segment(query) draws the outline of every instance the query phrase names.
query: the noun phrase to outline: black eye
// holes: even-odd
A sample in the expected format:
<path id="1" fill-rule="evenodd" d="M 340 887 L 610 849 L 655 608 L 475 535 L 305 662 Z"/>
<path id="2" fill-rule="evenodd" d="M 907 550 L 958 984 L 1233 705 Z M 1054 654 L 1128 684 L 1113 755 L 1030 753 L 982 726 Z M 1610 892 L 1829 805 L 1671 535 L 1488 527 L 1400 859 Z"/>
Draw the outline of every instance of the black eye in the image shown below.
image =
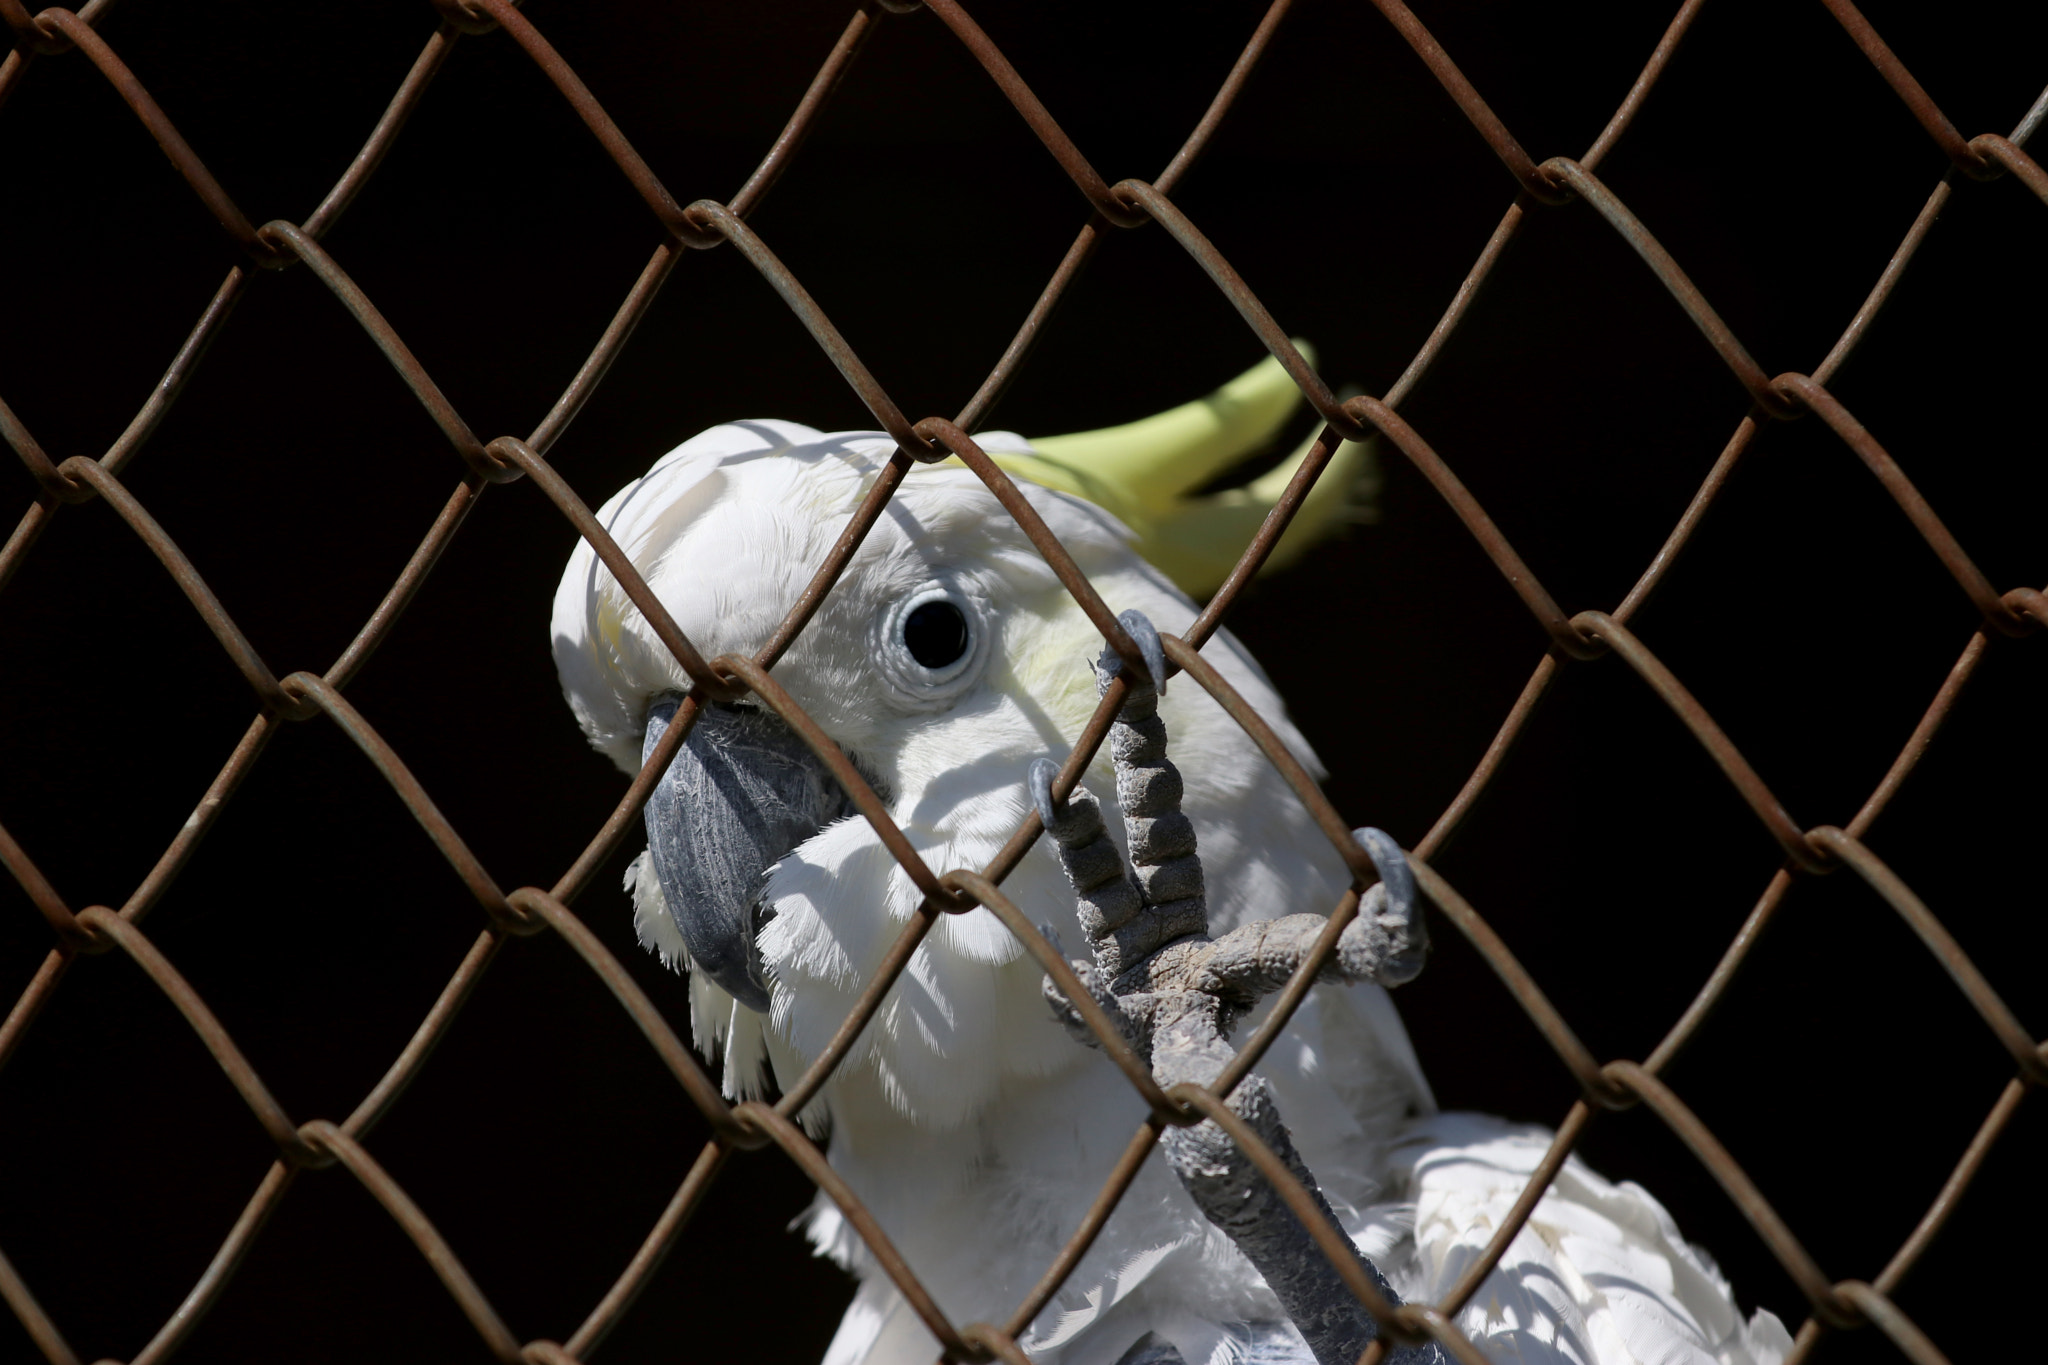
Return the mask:
<path id="1" fill-rule="evenodd" d="M 904 643 L 915 660 L 926 668 L 935 670 L 954 663 L 966 653 L 969 641 L 968 627 L 962 611 L 950 601 L 934 600 L 923 603 L 910 612 L 903 622 Z"/>

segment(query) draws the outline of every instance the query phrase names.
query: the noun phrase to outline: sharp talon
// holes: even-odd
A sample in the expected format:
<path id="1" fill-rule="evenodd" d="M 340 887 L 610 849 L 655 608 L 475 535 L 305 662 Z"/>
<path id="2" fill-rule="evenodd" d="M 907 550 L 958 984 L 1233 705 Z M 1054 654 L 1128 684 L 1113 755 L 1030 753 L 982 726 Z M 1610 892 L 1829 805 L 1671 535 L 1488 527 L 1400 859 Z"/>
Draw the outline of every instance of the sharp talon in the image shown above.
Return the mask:
<path id="1" fill-rule="evenodd" d="M 1384 886 L 1388 909 L 1403 921 L 1412 921 L 1417 892 L 1417 883 L 1403 851 L 1396 841 L 1384 831 L 1373 827 L 1362 827 L 1353 831 L 1353 838 L 1368 855 L 1379 872 Z"/>
<path id="2" fill-rule="evenodd" d="M 1057 929 L 1049 922 L 1040 922 L 1037 927 L 1039 931 L 1060 957 L 1064 959 L 1069 957 Z"/>
<path id="3" fill-rule="evenodd" d="M 1163 697 L 1166 689 L 1166 666 L 1162 642 L 1156 628 L 1142 612 L 1132 609 L 1119 614 L 1118 620 L 1139 648 L 1157 695 Z M 1122 659 L 1111 649 L 1105 648 L 1103 656 L 1105 670 L 1113 677 L 1121 669 Z"/>
<path id="4" fill-rule="evenodd" d="M 1054 800 L 1052 788 L 1060 770 L 1059 765 L 1047 758 L 1038 758 L 1030 767 L 1026 784 L 1034 806 L 1045 828 L 1049 831 L 1057 821 L 1059 809 Z"/>

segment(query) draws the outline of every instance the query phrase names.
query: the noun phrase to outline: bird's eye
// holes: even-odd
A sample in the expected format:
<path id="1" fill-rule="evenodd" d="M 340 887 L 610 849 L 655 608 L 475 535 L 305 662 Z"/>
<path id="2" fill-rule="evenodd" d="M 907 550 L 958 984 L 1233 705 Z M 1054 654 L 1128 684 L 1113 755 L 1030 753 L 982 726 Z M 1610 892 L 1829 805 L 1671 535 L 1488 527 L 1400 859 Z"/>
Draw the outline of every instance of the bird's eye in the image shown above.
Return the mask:
<path id="1" fill-rule="evenodd" d="M 964 614 L 952 601 L 941 598 L 923 602 L 908 613 L 903 622 L 903 641 L 911 656 L 923 667 L 936 670 L 954 663 L 966 653 L 969 645 L 969 632 Z"/>
<path id="2" fill-rule="evenodd" d="M 956 584 L 934 580 L 896 598 L 875 617 L 874 662 L 898 702 L 911 710 L 931 710 L 947 705 L 976 685 L 989 655 L 990 633 L 974 597 Z"/>

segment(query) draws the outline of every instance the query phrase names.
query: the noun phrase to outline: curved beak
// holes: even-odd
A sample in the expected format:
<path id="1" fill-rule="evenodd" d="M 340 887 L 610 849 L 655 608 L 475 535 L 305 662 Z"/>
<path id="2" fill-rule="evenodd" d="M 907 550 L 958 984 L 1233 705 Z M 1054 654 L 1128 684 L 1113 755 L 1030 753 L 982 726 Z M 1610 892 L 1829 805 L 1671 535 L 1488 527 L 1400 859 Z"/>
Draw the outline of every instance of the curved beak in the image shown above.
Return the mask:
<path id="1" fill-rule="evenodd" d="M 643 809 L 651 856 L 669 914 L 684 938 L 693 970 L 704 972 L 741 1003 L 763 1014 L 770 1009 L 766 978 L 756 939 L 757 928 L 773 913 L 760 903 L 767 871 L 776 861 L 852 808 L 843 790 L 805 744 L 772 713 L 758 707 L 707 706 Z M 653 749 L 673 718 L 679 700 L 671 695 L 654 702 L 648 714 L 643 757 Z"/>

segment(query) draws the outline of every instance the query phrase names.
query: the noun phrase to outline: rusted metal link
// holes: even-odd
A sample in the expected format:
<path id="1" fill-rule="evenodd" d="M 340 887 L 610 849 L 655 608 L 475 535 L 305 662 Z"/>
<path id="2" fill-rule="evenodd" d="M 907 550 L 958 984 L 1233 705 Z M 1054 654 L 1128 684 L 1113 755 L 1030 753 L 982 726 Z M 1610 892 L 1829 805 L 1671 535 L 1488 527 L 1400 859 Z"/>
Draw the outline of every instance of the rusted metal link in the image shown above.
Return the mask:
<path id="1" fill-rule="evenodd" d="M 79 1360 L 53 1322 L 37 1301 L 4 1253 L 0 1253 L 0 1302 L 4 1302 L 26 1330 L 31 1340 L 51 1365 L 79 1365 Z"/>
<path id="2" fill-rule="evenodd" d="M 380 645 L 424 583 L 488 485 L 487 481 L 472 473 L 457 484 L 393 584 L 345 650 L 324 675 L 330 685 L 340 690 L 348 685 Z"/>
<path id="3" fill-rule="evenodd" d="M 1265 1017 L 1211 1084 L 1215 1093 L 1227 1099 L 1257 1065 L 1283 1032 L 1335 953 L 1342 932 L 1358 914 L 1362 900 L 1358 889 L 1348 887 L 1298 968 L 1274 999 Z"/>
<path id="4" fill-rule="evenodd" d="M 1974 1009 L 2014 1059 L 2024 1080 L 2036 1085 L 2048 1085 L 2048 1058 L 2044 1058 L 2040 1048 L 1942 923 L 1909 887 L 1863 843 L 1837 828 L 1830 826 L 1814 830 L 1807 838 L 1853 870 L 1904 919 L 1965 995 Z"/>
<path id="5" fill-rule="evenodd" d="M 972 902 L 947 889 L 903 833 L 879 795 L 843 751 L 768 672 L 745 656 L 725 655 L 714 661 L 714 667 L 740 682 L 795 732 L 838 782 L 902 870 L 925 898 L 942 910 L 957 913 L 974 908 Z"/>
<path id="6" fill-rule="evenodd" d="M 1152 1076 L 1149 1066 L 1133 1051 L 1118 1025 L 1112 1021 L 1066 960 L 1020 910 L 987 878 L 971 870 L 959 869 L 947 873 L 943 883 L 994 914 L 1047 973 L 1083 1019 L 1105 1053 L 1119 1069 L 1151 1110 L 1152 1118 L 1161 1125 L 1184 1126 L 1200 1121 L 1189 1110 L 1169 1099 Z"/>
<path id="7" fill-rule="evenodd" d="M 84 19 L 66 8 L 50 8 L 37 15 L 36 28 L 61 34 L 100 71 L 148 130 L 172 164 L 231 239 L 261 267 L 275 270 L 292 262 L 263 239 L 132 72 Z"/>
<path id="8" fill-rule="evenodd" d="M 260 231 L 265 240 L 276 245 L 279 251 L 304 262 L 360 325 L 472 472 L 489 482 L 504 482 L 517 477 L 519 471 L 492 458 L 431 377 L 378 309 L 330 255 L 302 228 L 281 219 L 266 223 Z"/>
<path id="9" fill-rule="evenodd" d="M 1640 640 L 1606 613 L 1591 610 L 1574 618 L 1575 625 L 1602 640 L 1639 675 L 1692 733 L 1798 869 L 1812 874 L 1831 871 L 1835 862 L 1829 853 L 1813 846 L 1745 757 L 1692 694 Z"/>
<path id="10" fill-rule="evenodd" d="M 2037 626 L 2048 626 L 2048 593 L 2027 586 L 2010 590 L 2002 599 L 2007 608 L 2016 613 L 2024 613 Z"/>
<path id="11" fill-rule="evenodd" d="M 1352 874 L 1354 890 L 1362 891 L 1380 879 L 1368 855 L 1357 845 L 1348 826 L 1301 763 L 1267 722 L 1200 653 L 1177 636 L 1162 633 L 1161 639 L 1168 665 L 1185 672 L 1202 687 L 1258 745 L 1260 750 L 1293 791 Z"/>
<path id="12" fill-rule="evenodd" d="M 252 276 L 247 268 L 233 266 L 170 365 L 130 423 L 98 462 L 105 468 L 118 474 L 159 426 Z M 90 487 L 55 471 L 50 482 L 41 477 L 37 461 L 26 448 L 48 461 L 24 426 L 0 403 L 0 435 L 22 455 L 51 501 L 32 504 L 12 537 L 0 551 L 0 587 L 4 587 L 18 564 L 48 525 L 58 507 L 69 501 L 83 501 L 97 495 Z"/>
<path id="13" fill-rule="evenodd" d="M 1144 212 L 1134 210 L 1124 197 L 1112 189 L 1079 150 L 1005 56 L 954 0 L 926 0 L 925 7 L 944 23 L 976 59 L 1094 209 L 1106 221 L 1123 228 L 1141 226 L 1149 220 Z"/>
<path id="14" fill-rule="evenodd" d="M 0 24 L 4 24 L 11 35 L 14 46 L 22 52 L 37 55 L 54 55 L 71 50 L 71 44 L 54 25 L 46 26 L 28 11 L 21 0 L 0 0 Z"/>
<path id="15" fill-rule="evenodd" d="M 767 642 L 758 651 L 754 660 L 763 669 L 772 668 L 817 611 L 873 525 L 878 520 L 914 462 L 910 454 L 899 448 L 880 470 L 822 564 Z"/>
<path id="16" fill-rule="evenodd" d="M 644 755 L 642 766 L 603 825 L 568 870 L 556 882 L 551 893 L 566 904 L 574 902 L 599 868 L 608 860 L 628 834 L 645 829 L 640 819 L 646 802 L 687 739 L 705 702 L 695 691 L 682 699 L 669 725 L 652 750 Z"/>
<path id="17" fill-rule="evenodd" d="M 688 246 L 700 248 L 718 245 L 717 237 L 706 234 L 665 187 L 581 79 L 510 0 L 462 0 L 468 13 L 487 16 L 520 46 L 558 90 L 668 233 Z"/>
<path id="18" fill-rule="evenodd" d="M 328 717 L 364 754 L 418 822 L 494 924 L 508 933 L 523 935 L 537 932 L 542 925 L 527 913 L 513 906 L 402 760 L 370 723 L 336 690 L 319 676 L 303 672 L 290 675 L 284 682 L 287 693 Z"/>
<path id="19" fill-rule="evenodd" d="M 90 952 L 102 951 L 112 944 L 99 938 L 74 915 L 55 888 L 4 826 L 0 824 L 0 860 L 66 947 L 71 950 Z"/>
<path id="20" fill-rule="evenodd" d="M 1951 161 L 1966 175 L 1979 180 L 1993 178 L 1998 172 L 1964 138 L 1851 0 L 1821 0 L 1825 6 Z"/>
<path id="21" fill-rule="evenodd" d="M 274 1161 L 209 1263 L 180 1304 L 142 1351 L 131 1358 L 129 1365 L 155 1365 L 168 1359 L 190 1334 L 221 1295 L 245 1255 L 304 1168 L 280 1160 Z"/>
<path id="22" fill-rule="evenodd" d="M 1602 1071 L 1612 1086 L 1632 1094 L 1663 1121 L 1710 1173 L 1812 1304 L 1816 1314 L 1834 1327 L 1859 1326 L 1857 1311 L 1837 1296 L 1830 1281 L 1743 1170 L 1717 1138 L 1666 1084 L 1637 1064 L 1626 1061 L 1609 1063 Z"/>
<path id="23" fill-rule="evenodd" d="M 1646 1070 L 1657 1073 L 1665 1069 L 1689 1041 L 1720 1000 L 1796 881 L 1793 872 L 1782 865 L 1774 874 L 1708 976 L 1682 1014 L 1643 1063 Z"/>
<path id="24" fill-rule="evenodd" d="M 2033 630 L 2033 623 L 2007 605 L 1885 449 L 1824 387 L 1805 375 L 1788 372 L 1771 381 L 1772 387 L 1802 408 L 1814 412 L 1857 454 L 1897 503 L 1987 621 L 2006 635 L 2019 636 Z"/>
<path id="25" fill-rule="evenodd" d="M 290 1165 L 315 1168 L 329 1163 L 329 1156 L 308 1144 L 203 999 L 144 933 L 142 929 L 102 906 L 93 906 L 80 913 L 80 922 L 118 947 L 147 974 L 155 986 L 179 1010 Z"/>
<path id="26" fill-rule="evenodd" d="M 1387 405 L 1367 395 L 1349 399 L 1343 406 L 1358 421 L 1384 434 L 1436 489 L 1551 637 L 1555 647 L 1574 659 L 1597 658 L 1605 649 L 1568 618 L 1459 478 L 1416 431 Z"/>
<path id="27" fill-rule="evenodd" d="M 1193 222 L 1158 189 L 1139 180 L 1125 180 L 1116 187 L 1116 192 L 1159 222 L 1212 280 L 1326 423 L 1348 440 L 1364 440 L 1368 430 L 1346 409 L 1244 280 Z"/>
<path id="28" fill-rule="evenodd" d="M 1998 134 L 1984 134 L 1972 139 L 1968 145 L 1971 150 L 1999 171 L 2010 171 L 2038 198 L 2048 205 L 2048 172 L 2015 143 Z"/>
<path id="29" fill-rule="evenodd" d="M 964 1341 L 865 1205 L 836 1172 L 819 1149 L 792 1120 L 757 1100 L 738 1105 L 735 1111 L 759 1127 L 831 1199 L 864 1242 L 869 1253 L 939 1343 L 948 1359 L 976 1364 L 989 1358 L 985 1351 Z"/>
<path id="30" fill-rule="evenodd" d="M 238 265 L 231 267 L 150 395 L 117 439 L 100 458 L 101 465 L 118 474 L 160 426 L 254 277 L 247 266 Z"/>
<path id="31" fill-rule="evenodd" d="M 1479 1256 L 1438 1303 L 1435 1309 L 1452 1318 L 1461 1311 L 1495 1268 L 1565 1164 L 1586 1129 L 1598 1111 L 1583 1098 L 1575 1103 L 1559 1125 L 1544 1156 L 1532 1171 L 1524 1187 Z"/>
<path id="32" fill-rule="evenodd" d="M 1170 1088 L 1169 1095 L 1218 1125 L 1253 1163 L 1296 1217 L 1352 1293 L 1386 1333 L 1398 1339 L 1410 1339 L 1411 1328 L 1399 1319 L 1397 1305 L 1388 1301 L 1365 1273 L 1361 1260 L 1346 1235 L 1332 1224 L 1313 1196 L 1283 1161 L 1246 1121 L 1237 1115 L 1220 1096 L 1203 1087 L 1183 1082 Z"/>
<path id="33" fill-rule="evenodd" d="M 735 1119 L 732 1108 L 694 1056 L 629 974 L 582 920 L 556 898 L 536 887 L 523 887 L 514 892 L 510 900 L 538 925 L 554 929 L 578 954 L 619 1003 L 723 1143 L 746 1150 L 763 1144 L 759 1132 Z"/>
<path id="34" fill-rule="evenodd" d="M 2023 1079 L 2015 1078 L 2006 1084 L 1998 1099 L 1917 1226 L 1874 1281 L 1874 1287 L 1885 1294 L 1894 1291 L 1930 1245 L 1955 1210 L 1964 1191 L 1976 1177 L 1984 1161 L 2018 1109 L 2028 1087 Z"/>
<path id="35" fill-rule="evenodd" d="M 953 420 L 966 432 L 981 427 L 1040 334 L 1053 309 L 1101 241 L 1110 221 L 1096 213 L 1086 222 L 988 376 Z M 1290 8 L 1291 0 L 1274 0 L 1194 129 L 1154 183 L 1161 194 L 1170 193 L 1206 148 Z"/>
<path id="36" fill-rule="evenodd" d="M 1024 1353 L 1011 1333 L 987 1323 L 972 1323 L 961 1329 L 960 1336 L 967 1345 L 983 1353 L 988 1358 L 1001 1361 L 1008 1365 L 1032 1365 L 1030 1357 Z"/>
<path id="37" fill-rule="evenodd" d="M 1165 1128 L 1150 1119 L 1141 1123 L 1078 1226 L 1036 1284 L 1008 1319 L 1005 1327 L 1013 1335 L 1022 1333 L 1051 1299 L 1086 1254 L 1157 1143 Z"/>
<path id="38" fill-rule="evenodd" d="M 1098 216 L 1092 216 L 1082 228 L 988 376 L 955 417 L 955 424 L 967 431 L 980 429 L 1042 332 L 1055 307 L 1101 242 L 1109 224 Z"/>
<path id="39" fill-rule="evenodd" d="M 1922 1330 L 1889 1299 L 1867 1283 L 1851 1280 L 1834 1285 L 1834 1294 L 1841 1301 L 1852 1307 L 1862 1319 L 1876 1326 L 1916 1365 L 1949 1365 L 1948 1359 Z"/>
<path id="40" fill-rule="evenodd" d="M 288 719 L 305 719 L 311 712 L 285 690 L 184 553 L 111 471 L 89 458 L 73 456 L 59 466 L 66 476 L 93 488 L 129 526 L 165 568 L 255 694 L 265 713 Z"/>
<path id="41" fill-rule="evenodd" d="M 818 1094 L 863 1032 L 943 912 L 928 899 L 920 903 L 868 980 L 855 1004 L 826 1047 L 777 1103 L 776 1111 L 793 1119 Z"/>
<path id="42" fill-rule="evenodd" d="M 1291 6 L 1293 0 L 1271 0 L 1265 13 L 1199 120 L 1170 161 L 1153 182 L 1159 193 L 1168 194 L 1202 154 L 1270 43 Z"/>
<path id="43" fill-rule="evenodd" d="M 443 1236 L 405 1190 L 355 1139 L 325 1120 L 308 1123 L 303 1131 L 306 1141 L 346 1169 L 385 1210 L 411 1240 L 494 1355 L 507 1365 L 521 1365 L 521 1347 Z"/>
<path id="44" fill-rule="evenodd" d="M 985 485 L 1005 511 L 1011 515 L 1082 611 L 1125 665 L 1143 673 L 1147 667 L 1139 648 L 1054 534 L 1015 483 L 962 429 L 942 418 L 932 417 L 919 422 L 914 430 L 920 442 L 930 442 L 960 459 Z"/>
<path id="45" fill-rule="evenodd" d="M 1480 953 L 1579 1084 L 1587 1099 L 1602 1109 L 1617 1110 L 1634 1105 L 1636 1096 L 1613 1080 L 1491 926 L 1428 864 L 1411 856 L 1410 863 L 1423 894 L 1458 928 Z"/>
<path id="46" fill-rule="evenodd" d="M 1433 858 L 1448 845 L 1488 787 L 1528 721 L 1560 672 L 1560 653 L 1546 652 L 1463 786 L 1414 849 L 1415 857 Z"/>
<path id="47" fill-rule="evenodd" d="M 1267 514 L 1250 543 L 1183 637 L 1196 650 L 1206 643 L 1243 590 L 1258 575 L 1322 473 L 1339 448 L 1342 440 L 1335 428 L 1326 426 L 1318 435 L 1285 489 Z"/>
<path id="48" fill-rule="evenodd" d="M 1650 268 L 1760 408 L 1776 418 L 1796 416 L 1798 410 L 1773 388 L 1766 374 L 1661 243 L 1621 201 L 1591 171 L 1575 160 L 1559 157 L 1544 163 L 1542 171 L 1573 191 L 1604 218 Z"/>
<path id="49" fill-rule="evenodd" d="M 729 200 L 732 212 L 745 219 L 773 187 L 800 148 L 821 111 L 873 33 L 883 8 L 874 0 L 869 0 L 853 15 L 794 109 L 774 143 L 743 185 Z"/>
<path id="50" fill-rule="evenodd" d="M 1971 637 L 1885 774 L 1845 828 L 1848 834 L 1859 839 L 1864 837 L 1924 755 L 1934 736 L 1944 724 L 1963 689 L 1983 659 L 1990 638 L 1981 628 Z"/>
<path id="51" fill-rule="evenodd" d="M 0 398 L 0 439 L 16 452 L 47 497 L 63 503 L 82 503 L 95 495 L 91 487 L 63 474 L 4 400 Z"/>
<path id="52" fill-rule="evenodd" d="M 494 439 L 487 449 L 491 458 L 521 474 L 528 475 L 591 547 L 697 689 L 701 689 L 711 700 L 734 701 L 742 694 L 721 677 L 695 647 L 619 545 L 562 476 L 524 441 L 507 436 Z"/>
<path id="53" fill-rule="evenodd" d="M 1614 147 L 1637 115 L 1704 6 L 1705 0 L 1684 0 L 1661 36 L 1658 43 L 1633 83 L 1623 101 L 1579 162 L 1588 171 L 1593 170 Z"/>
<path id="54" fill-rule="evenodd" d="M 799 281 L 751 228 L 726 206 L 711 200 L 699 200 L 688 207 L 692 219 L 717 241 L 730 241 L 781 297 L 878 422 L 879 426 L 897 441 L 899 448 L 924 463 L 944 458 L 913 432 L 911 424 Z"/>
<path id="55" fill-rule="evenodd" d="M 479 36 L 493 32 L 497 29 L 497 21 L 469 0 L 429 0 L 435 10 L 442 16 L 444 25 L 462 35 Z"/>
<path id="56" fill-rule="evenodd" d="M 1410 45 L 1526 193 L 1543 203 L 1560 204 L 1570 201 L 1572 189 L 1546 174 L 1545 168 L 1537 165 L 1403 0 L 1374 0 L 1375 5 Z"/>
<path id="57" fill-rule="evenodd" d="M 79 955 L 76 951 L 61 945 L 46 953 L 41 964 L 0 1025 L 0 1066 L 9 1060 L 25 1035 L 27 1029 L 40 1012 Z"/>
<path id="58" fill-rule="evenodd" d="M 675 1193 L 623 1271 L 565 1345 L 566 1350 L 583 1357 L 596 1350 L 636 1300 L 662 1262 L 726 1162 L 731 1149 L 726 1143 L 715 1139 L 705 1144 Z M 759 1131 L 749 1123 L 748 1133 Z"/>
<path id="59" fill-rule="evenodd" d="M 332 187 L 303 225 L 307 234 L 316 239 L 323 236 L 343 214 L 378 167 L 452 51 L 461 31 L 456 24 L 444 23 L 430 38 L 342 178 Z"/>
<path id="60" fill-rule="evenodd" d="M 359 1139 L 366 1137 L 413 1081 L 464 1005 L 508 935 L 493 925 L 482 929 L 405 1046 L 378 1081 L 343 1122 L 343 1129 Z"/>
<path id="61" fill-rule="evenodd" d="M 528 435 L 527 444 L 544 457 L 589 400 L 658 294 L 683 253 L 675 243 L 665 241 L 659 244 L 598 342 L 541 423 Z"/>
<path id="62" fill-rule="evenodd" d="M 1129 691 L 1127 680 L 1121 675 L 1111 681 L 1098 700 L 1097 705 L 1052 784 L 1054 801 L 1065 801 L 1104 743 Z M 1030 809 L 1017 829 L 983 871 L 997 882 L 1010 873 L 1043 833 L 1043 826 L 1035 809 Z"/>

